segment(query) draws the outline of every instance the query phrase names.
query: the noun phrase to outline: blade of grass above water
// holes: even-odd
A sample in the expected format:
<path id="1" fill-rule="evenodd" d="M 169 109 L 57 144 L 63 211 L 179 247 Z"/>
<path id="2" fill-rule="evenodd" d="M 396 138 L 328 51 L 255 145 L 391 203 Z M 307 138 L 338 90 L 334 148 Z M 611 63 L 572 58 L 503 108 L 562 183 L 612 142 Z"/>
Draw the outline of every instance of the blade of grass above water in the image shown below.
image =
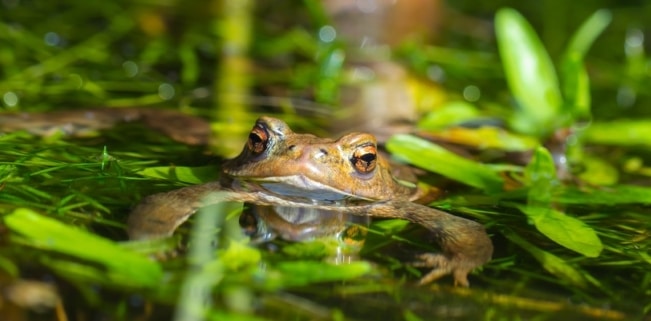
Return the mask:
<path id="1" fill-rule="evenodd" d="M 566 106 L 574 117 L 575 120 L 589 117 L 591 105 L 590 90 L 590 83 L 587 71 L 584 65 L 584 58 L 593 43 L 596 39 L 605 29 L 609 25 L 612 18 L 610 11 L 603 9 L 597 11 L 587 19 L 575 33 L 567 47 L 560 65 L 560 75 L 562 79 L 564 95 L 566 100 Z"/>
<path id="2" fill-rule="evenodd" d="M 181 166 L 160 166 L 156 167 L 148 167 L 138 171 L 138 174 L 151 178 L 179 181 L 190 184 L 199 184 L 217 180 L 219 171 L 217 170 L 215 166 L 189 167 Z"/>
<path id="3" fill-rule="evenodd" d="M 556 169 L 554 161 L 550 153 L 546 148 L 539 146 L 534 151 L 533 157 L 525 169 L 525 175 L 526 183 L 529 189 L 527 197 L 527 202 L 529 205 L 538 204 L 549 205 L 551 202 L 552 192 L 561 185 L 557 178 L 556 173 Z"/>
<path id="4" fill-rule="evenodd" d="M 525 176 L 529 189 L 527 197 L 527 206 L 517 206 L 528 218 L 540 232 L 555 242 L 571 250 L 589 257 L 597 257 L 603 248 L 601 241 L 594 230 L 582 221 L 559 210 L 554 209 L 553 198 L 553 192 L 560 187 L 560 183 L 556 177 L 556 169 L 552 156 L 546 148 L 540 146 L 535 151 L 532 159 L 525 169 Z"/>
<path id="5" fill-rule="evenodd" d="M 477 108 L 473 105 L 464 101 L 452 101 L 444 104 L 445 105 L 440 106 L 434 111 L 428 113 L 419 120 L 417 126 L 419 129 L 430 130 L 434 130 L 443 129 L 451 125 L 455 125 L 462 122 L 471 120 L 482 116 Z"/>
<path id="6" fill-rule="evenodd" d="M 612 206 L 620 204 L 651 204 L 651 188 L 631 185 L 617 185 L 614 186 L 587 188 L 580 189 L 576 187 L 563 187 L 554 192 L 553 201 L 565 204 L 590 205 L 610 205 Z"/>
<path id="7" fill-rule="evenodd" d="M 491 192 L 501 191 L 504 183 L 502 179 L 497 172 L 493 171 L 490 167 L 459 156 L 429 141 L 410 135 L 395 135 L 387 141 L 386 148 L 397 157 L 405 160 L 414 165 L 480 189 Z"/>
<path id="8" fill-rule="evenodd" d="M 499 50 L 508 84 L 511 91 L 518 104 L 518 112 L 515 113 L 512 121 L 514 128 L 520 132 L 537 136 L 544 136 L 551 130 L 557 127 L 561 110 L 562 99 L 558 80 L 551 59 L 530 24 L 516 10 L 505 8 L 498 11 L 495 20 L 495 28 Z"/>
<path id="9" fill-rule="evenodd" d="M 571 39 L 571 40 L 566 49 L 566 56 L 574 53 L 578 54 L 582 57 L 584 57 L 596 39 L 605 29 L 610 23 L 612 19 L 612 15 L 609 10 L 602 9 L 597 11 L 588 18 L 574 34 Z"/>
<path id="10" fill-rule="evenodd" d="M 146 257 L 142 256 L 122 247 L 116 243 L 74 227 L 68 226 L 58 221 L 39 214 L 29 209 L 21 208 L 16 210 L 4 218 L 4 222 L 9 229 L 24 238 L 25 245 L 70 256 L 99 264 L 107 269 L 105 275 L 120 276 L 106 281 L 108 285 L 111 282 L 113 286 L 140 287 L 149 287 L 157 285 L 162 277 L 162 271 L 160 265 Z M 115 284 L 119 279 L 123 284 Z M 89 266 L 88 269 L 96 269 Z"/>
<path id="11" fill-rule="evenodd" d="M 498 149 L 504 151 L 528 151 L 536 147 L 539 143 L 537 140 L 529 136 L 515 134 L 500 128 L 489 126 L 485 126 L 477 128 L 456 127 L 430 132 L 422 132 L 423 136 L 430 137 L 436 140 L 442 140 L 446 142 L 460 144 L 474 147 L 480 149 Z"/>
<path id="12" fill-rule="evenodd" d="M 530 219 L 539 231 L 550 239 L 564 247 L 588 257 L 598 257 L 603 249 L 603 244 L 593 229 L 582 221 L 576 218 L 554 209 L 532 206 L 519 206 L 520 210 Z"/>
<path id="13" fill-rule="evenodd" d="M 583 287 L 587 284 L 586 279 L 581 272 L 570 265 L 561 258 L 534 245 L 512 231 L 506 230 L 501 232 L 510 240 L 521 247 L 532 255 L 535 259 L 541 263 L 545 270 L 552 274 L 577 286 Z"/>
<path id="14" fill-rule="evenodd" d="M 586 130 L 582 132 L 581 139 L 589 143 L 623 146 L 651 146 L 651 120 L 622 120 L 604 123 L 592 123 Z"/>

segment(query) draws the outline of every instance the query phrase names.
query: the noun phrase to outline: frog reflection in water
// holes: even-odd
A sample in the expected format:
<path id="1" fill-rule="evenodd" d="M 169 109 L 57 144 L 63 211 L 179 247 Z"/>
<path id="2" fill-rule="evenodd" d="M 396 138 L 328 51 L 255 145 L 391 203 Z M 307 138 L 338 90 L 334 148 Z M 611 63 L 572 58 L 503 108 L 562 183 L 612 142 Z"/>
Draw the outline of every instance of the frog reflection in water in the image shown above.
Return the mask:
<path id="1" fill-rule="evenodd" d="M 134 209 L 129 218 L 128 231 L 131 239 L 144 239 L 168 236 L 200 207 L 224 201 L 240 201 L 267 208 L 259 213 L 286 213 L 289 208 L 304 208 L 369 217 L 399 218 L 420 224 L 431 232 L 439 244 L 442 252 L 422 254 L 420 265 L 433 268 L 419 282 L 424 284 L 449 274 L 453 276 L 456 285 L 468 286 L 467 273 L 490 260 L 493 246 L 482 225 L 414 202 L 417 192 L 411 185 L 402 183 L 393 176 L 387 161 L 378 153 L 375 137 L 365 133 L 352 133 L 335 140 L 312 135 L 295 133 L 281 120 L 262 116 L 254 126 L 240 155 L 224 164 L 222 181 L 187 187 L 166 193 L 155 194 L 145 198 Z"/>

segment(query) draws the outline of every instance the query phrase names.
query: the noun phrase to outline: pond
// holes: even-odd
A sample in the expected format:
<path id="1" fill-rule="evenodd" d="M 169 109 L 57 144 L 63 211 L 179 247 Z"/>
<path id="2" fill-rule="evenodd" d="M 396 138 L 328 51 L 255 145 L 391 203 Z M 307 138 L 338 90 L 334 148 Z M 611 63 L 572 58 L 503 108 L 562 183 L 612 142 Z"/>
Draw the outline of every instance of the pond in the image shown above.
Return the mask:
<path id="1" fill-rule="evenodd" d="M 525 320 L 646 320 L 649 316 L 651 167 L 651 116 L 649 112 L 651 69 L 647 41 L 649 3 L 603 1 L 587 3 L 411 0 L 266 2 L 218 0 L 177 2 L 119 1 L 91 4 L 75 0 L 43 2 L 8 0 L 0 2 L 0 267 L 0 319 L 7 320 Z"/>

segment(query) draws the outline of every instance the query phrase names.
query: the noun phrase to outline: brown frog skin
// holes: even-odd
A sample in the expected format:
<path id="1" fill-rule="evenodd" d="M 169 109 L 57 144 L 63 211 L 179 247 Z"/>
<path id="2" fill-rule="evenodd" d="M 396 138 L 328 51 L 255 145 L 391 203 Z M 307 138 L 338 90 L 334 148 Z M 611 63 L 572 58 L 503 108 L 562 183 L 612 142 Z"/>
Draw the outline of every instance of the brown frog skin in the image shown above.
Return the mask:
<path id="1" fill-rule="evenodd" d="M 145 198 L 133 209 L 128 222 L 128 232 L 131 239 L 144 239 L 165 237 L 171 235 L 177 227 L 201 207 L 224 201 L 237 201 L 279 209 L 304 208 L 369 217 L 400 218 L 422 225 L 431 232 L 439 244 L 443 252 L 422 254 L 420 266 L 432 267 L 431 271 L 419 281 L 422 285 L 449 274 L 453 276 L 456 285 L 468 286 L 467 273 L 490 260 L 494 246 L 481 224 L 412 202 L 417 192 L 411 185 L 402 183 L 393 176 L 387 162 L 377 151 L 376 140 L 372 135 L 364 133 L 351 133 L 336 140 L 295 133 L 281 120 L 268 117 L 260 117 L 254 126 L 240 155 L 224 164 L 221 181 L 192 186 L 169 192 L 152 195 Z"/>

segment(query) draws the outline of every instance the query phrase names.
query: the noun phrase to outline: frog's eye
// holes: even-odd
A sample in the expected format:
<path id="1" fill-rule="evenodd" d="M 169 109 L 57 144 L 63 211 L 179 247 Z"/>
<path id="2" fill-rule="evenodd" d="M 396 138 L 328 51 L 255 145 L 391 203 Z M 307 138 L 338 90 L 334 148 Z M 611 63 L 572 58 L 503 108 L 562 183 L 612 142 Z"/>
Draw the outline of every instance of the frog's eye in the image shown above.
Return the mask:
<path id="1" fill-rule="evenodd" d="M 264 127 L 260 125 L 256 125 L 252 130 L 249 135 L 247 143 L 247 146 L 250 151 L 255 154 L 260 154 L 264 152 L 267 148 L 269 140 L 269 135 L 267 131 Z"/>
<path id="2" fill-rule="evenodd" d="M 351 162 L 356 170 L 360 173 L 370 173 L 375 169 L 377 161 L 377 147 L 373 144 L 369 144 L 367 145 L 363 145 L 357 148 L 353 154 L 351 160 Z"/>

